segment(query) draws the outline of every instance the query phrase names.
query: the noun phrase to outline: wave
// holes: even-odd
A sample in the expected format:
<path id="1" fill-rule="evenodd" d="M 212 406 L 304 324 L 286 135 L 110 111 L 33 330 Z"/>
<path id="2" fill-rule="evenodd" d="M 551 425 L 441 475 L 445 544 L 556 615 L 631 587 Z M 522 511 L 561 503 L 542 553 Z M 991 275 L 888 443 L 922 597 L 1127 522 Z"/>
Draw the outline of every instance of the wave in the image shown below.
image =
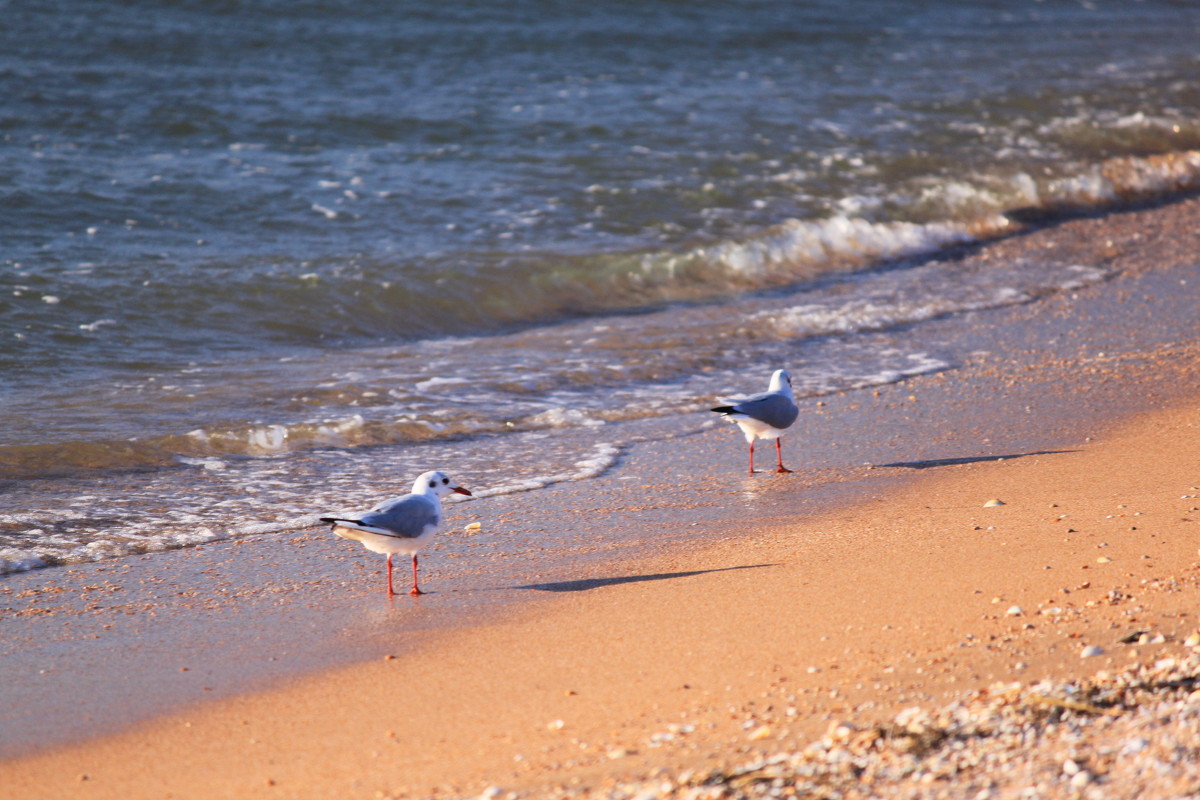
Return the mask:
<path id="1" fill-rule="evenodd" d="M 876 220 L 864 216 L 836 215 L 825 219 L 789 220 L 745 238 L 672 251 L 616 252 L 581 255 L 534 254 L 481 256 L 474 254 L 447 257 L 421 278 L 407 282 L 400 294 L 394 285 L 384 286 L 370 303 L 337 301 L 324 320 L 360 333 L 383 334 L 488 332 L 516 324 L 544 322 L 592 314 L 643 309 L 676 302 L 711 301 L 746 292 L 804 283 L 1017 233 L 1028 227 L 1083 212 L 1104 212 L 1200 189 L 1200 150 L 1157 155 L 1113 158 L 1062 176 L 1037 176 L 1024 172 L 984 176 L 973 182 L 958 178 L 934 181 L 924 187 L 920 201 L 906 204 L 912 209 L 936 207 L 937 218 L 927 222 Z M 397 319 L 405 320 L 404 329 L 396 330 Z"/>
<path id="2" fill-rule="evenodd" d="M 904 182 L 887 198 L 841 198 L 840 211 L 824 219 L 791 219 L 746 236 L 687 247 L 586 253 L 453 251 L 402 261 L 386 255 L 328 256 L 297 264 L 278 260 L 253 267 L 223 263 L 197 266 L 167 283 L 159 279 L 159 262 L 123 265 L 119 278 L 139 287 L 123 306 L 113 307 L 99 270 L 68 277 L 47 289 L 31 278 L 0 295 L 0 327 L 11 328 L 11 336 L 0 336 L 0 368 L 11 367 L 14 375 L 39 365 L 58 366 L 66 359 L 148 362 L 165 350 L 193 360 L 214 349 L 236 351 L 253 341 L 295 346 L 352 346 L 365 340 L 408 341 L 441 336 L 491 334 L 520 327 L 608 313 L 645 310 L 673 303 L 715 301 L 754 291 L 805 283 L 1008 235 L 1071 214 L 1115 210 L 1130 204 L 1200 189 L 1200 149 L 1152 155 L 1116 157 L 1059 174 L 991 171 L 973 176 L 925 177 Z"/>
<path id="3" fill-rule="evenodd" d="M 946 247 L 992 239 L 1019 232 L 1034 222 L 1043 223 L 1078 213 L 1112 211 L 1131 204 L 1200 190 L 1200 150 L 1139 157 L 1116 157 L 1069 175 L 1039 178 L 1024 172 L 986 178 L 973 183 L 956 179 L 937 182 L 925 188 L 923 203 L 935 203 L 948 220 L 927 223 L 873 222 L 859 218 L 838 217 L 817 221 L 791 220 L 743 242 L 727 243 L 699 251 L 698 255 L 721 264 L 728 275 L 747 279 L 752 285 L 811 279 L 836 271 L 860 269 L 880 262 L 933 253 Z"/>

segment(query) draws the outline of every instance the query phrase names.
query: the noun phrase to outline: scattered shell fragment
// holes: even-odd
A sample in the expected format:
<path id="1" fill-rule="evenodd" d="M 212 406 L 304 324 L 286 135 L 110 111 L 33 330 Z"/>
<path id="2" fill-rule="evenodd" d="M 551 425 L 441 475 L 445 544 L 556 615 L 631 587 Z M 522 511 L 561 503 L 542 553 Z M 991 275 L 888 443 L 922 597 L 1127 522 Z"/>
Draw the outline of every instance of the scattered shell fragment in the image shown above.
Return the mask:
<path id="1" fill-rule="evenodd" d="M 1200 632 L 1192 632 L 1184 641 L 1184 645 L 1187 647 L 1194 648 L 1200 646 Z"/>
<path id="2" fill-rule="evenodd" d="M 997 498 L 993 498 L 986 501 L 983 505 L 983 507 L 995 507 L 1005 505 L 1005 502 Z"/>
<path id="3" fill-rule="evenodd" d="M 754 741 L 759 741 L 771 737 L 773 732 L 770 726 L 766 725 L 762 725 L 749 734 L 749 740 Z"/>
<path id="4" fill-rule="evenodd" d="M 1098 656 L 1104 654 L 1104 650 L 1098 646 L 1094 645 L 1086 646 L 1081 652 L 1079 657 L 1086 658 Z"/>
<path id="5" fill-rule="evenodd" d="M 466 525 L 464 529 L 466 531 L 476 532 L 482 529 L 482 525 L 478 522 L 473 522 Z"/>
<path id="6" fill-rule="evenodd" d="M 1014 605 L 1009 607 L 1006 614 L 1010 616 L 1019 616 L 1024 613 L 1022 608 L 1018 605 Z"/>
<path id="7" fill-rule="evenodd" d="M 1106 556 L 1101 556 L 1096 559 L 1097 563 L 1111 563 L 1112 559 Z"/>

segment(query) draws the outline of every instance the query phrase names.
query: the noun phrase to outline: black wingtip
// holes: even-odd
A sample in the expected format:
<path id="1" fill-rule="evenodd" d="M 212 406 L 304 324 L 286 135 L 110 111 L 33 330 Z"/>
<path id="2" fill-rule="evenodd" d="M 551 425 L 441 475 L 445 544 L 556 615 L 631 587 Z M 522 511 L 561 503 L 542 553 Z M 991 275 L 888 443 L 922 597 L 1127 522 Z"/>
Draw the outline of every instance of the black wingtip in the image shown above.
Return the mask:
<path id="1" fill-rule="evenodd" d="M 361 524 L 361 521 L 342 518 L 324 517 L 320 517 L 319 521 L 336 525 L 341 522 L 349 522 L 355 524 Z"/>
<path id="2" fill-rule="evenodd" d="M 723 406 L 710 409 L 713 412 L 725 414 L 733 413 L 735 410 L 733 406 Z"/>

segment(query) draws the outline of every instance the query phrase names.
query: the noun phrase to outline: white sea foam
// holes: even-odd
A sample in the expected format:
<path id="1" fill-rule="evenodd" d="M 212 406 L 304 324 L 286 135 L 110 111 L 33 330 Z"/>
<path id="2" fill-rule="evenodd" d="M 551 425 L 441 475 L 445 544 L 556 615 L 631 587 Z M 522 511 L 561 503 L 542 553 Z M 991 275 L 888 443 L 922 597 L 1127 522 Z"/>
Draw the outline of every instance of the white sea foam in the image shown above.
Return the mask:
<path id="1" fill-rule="evenodd" d="M 230 529 L 230 536 L 240 536 L 282 533 L 316 526 L 321 524 L 320 519 L 321 514 L 309 514 L 280 521 L 264 522 L 249 522 L 236 525 Z"/>
<path id="2" fill-rule="evenodd" d="M 4 574 L 28 571 L 45 567 L 48 563 L 40 557 L 12 548 L 0 549 L 0 574 Z"/>
<path id="3" fill-rule="evenodd" d="M 798 266 L 826 263 L 845 259 L 858 261 L 888 259 L 932 251 L 950 244 L 973 241 L 972 236 L 965 225 L 954 223 L 919 224 L 905 223 L 873 223 L 863 219 L 840 216 L 826 220 L 816 221 L 793 220 L 771 229 L 762 235 L 742 243 L 728 243 L 707 249 L 704 253 L 742 276 L 760 278 L 794 272 Z"/>
<path id="4" fill-rule="evenodd" d="M 953 366 L 950 362 L 930 355 L 926 353 L 912 353 L 904 357 L 911 364 L 895 369 L 883 370 L 877 373 L 862 376 L 859 380 L 852 384 L 852 388 L 862 388 L 896 383 L 906 378 L 945 371 Z"/>
<path id="5" fill-rule="evenodd" d="M 313 440 L 317 443 L 325 445 L 337 445 L 351 443 L 364 427 L 365 421 L 362 415 L 353 415 L 342 419 L 323 421 L 314 426 Z"/>
<path id="6" fill-rule="evenodd" d="M 950 314 L 1031 302 L 1038 293 L 1048 290 L 1074 289 L 1106 279 L 1110 273 L 1100 268 L 1071 264 L 1021 262 L 980 271 L 974 280 L 965 280 L 954 286 L 943 285 L 941 292 L 927 292 L 925 281 L 932 267 L 924 266 L 879 277 L 874 287 L 842 302 L 809 303 L 758 312 L 755 318 L 788 336 L 796 338 L 879 330 L 902 324 L 925 321 Z"/>
<path id="7" fill-rule="evenodd" d="M 435 376 L 421 381 L 416 384 L 416 388 L 421 391 L 428 391 L 432 389 L 438 389 L 446 387 L 462 386 L 469 385 L 470 381 L 466 378 L 454 377 Z"/>
<path id="8" fill-rule="evenodd" d="M 1051 181 L 1044 194 L 1051 203 L 1082 205 L 1108 205 L 1124 199 L 1144 198 L 1194 189 L 1200 185 L 1200 151 L 1186 151 L 1145 157 L 1124 157 L 1111 159 L 1088 168 L 1081 173 Z"/>
<path id="9" fill-rule="evenodd" d="M 591 455 L 574 463 L 575 469 L 554 474 L 533 476 L 522 480 L 508 482 L 475 492 L 475 496 L 481 498 L 542 489 L 554 484 L 582 480 L 599 476 L 616 464 L 621 452 L 621 448 L 611 443 L 600 443 L 595 446 Z"/>
<path id="10" fill-rule="evenodd" d="M 606 424 L 604 420 L 596 418 L 592 415 L 580 409 L 571 409 L 553 408 L 535 415 L 529 421 L 536 427 L 546 426 L 551 427 L 571 427 L 578 426 L 599 427 Z"/>
<path id="11" fill-rule="evenodd" d="M 284 425 L 274 424 L 252 429 L 246 435 L 246 439 L 250 447 L 250 452 L 258 454 L 267 453 L 276 453 L 281 451 L 285 448 L 289 433 Z"/>

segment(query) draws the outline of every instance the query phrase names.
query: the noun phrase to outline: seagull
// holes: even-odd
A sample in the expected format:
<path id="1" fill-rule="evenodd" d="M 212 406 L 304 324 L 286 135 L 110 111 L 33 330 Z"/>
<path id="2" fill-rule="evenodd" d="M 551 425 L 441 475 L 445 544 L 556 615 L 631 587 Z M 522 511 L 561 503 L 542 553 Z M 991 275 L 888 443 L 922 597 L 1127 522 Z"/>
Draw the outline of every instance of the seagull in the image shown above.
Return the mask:
<path id="1" fill-rule="evenodd" d="M 789 371 L 781 369 L 774 372 L 767 391 L 734 401 L 732 405 L 716 407 L 711 410 L 720 414 L 740 427 L 749 445 L 750 453 L 750 474 L 754 475 L 754 442 L 756 438 L 775 439 L 778 465 L 776 473 L 791 473 L 782 463 L 780 436 L 796 419 L 799 411 L 794 399 Z"/>
<path id="2" fill-rule="evenodd" d="M 440 526 L 442 519 L 441 497 L 456 493 L 471 496 L 471 492 L 461 487 L 440 471 L 428 471 L 417 477 L 410 494 L 382 502 L 357 518 L 321 517 L 322 522 L 332 523 L 332 532 L 340 537 L 360 542 L 367 550 L 387 555 L 387 589 L 389 598 L 395 595 L 392 584 L 392 556 L 397 553 L 410 554 L 412 558 L 413 584 L 409 593 L 414 596 L 423 594 L 418 585 L 418 552 L 429 540 Z"/>

